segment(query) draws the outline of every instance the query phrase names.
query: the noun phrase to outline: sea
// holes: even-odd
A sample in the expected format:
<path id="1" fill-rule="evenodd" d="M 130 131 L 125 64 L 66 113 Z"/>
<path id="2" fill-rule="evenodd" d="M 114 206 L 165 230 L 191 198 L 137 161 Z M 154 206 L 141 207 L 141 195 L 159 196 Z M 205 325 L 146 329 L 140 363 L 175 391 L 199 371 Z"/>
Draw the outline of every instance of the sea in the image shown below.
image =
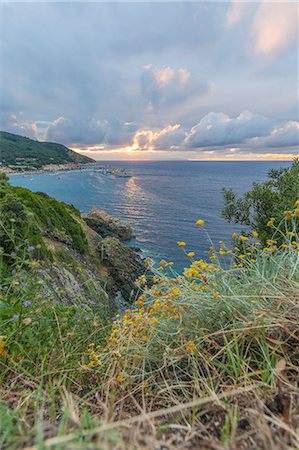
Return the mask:
<path id="1" fill-rule="evenodd" d="M 230 162 L 184 161 L 172 161 L 146 162 L 134 161 L 104 162 L 100 166 L 107 165 L 121 167 L 125 169 L 130 178 L 119 178 L 93 171 L 72 171 L 54 174 L 46 173 L 30 175 L 10 175 L 10 182 L 14 185 L 22 186 L 35 191 L 42 191 L 59 200 L 72 204 L 84 213 L 95 207 L 106 211 L 114 216 L 123 219 L 133 227 L 135 238 L 128 243 L 140 249 L 142 257 L 151 257 L 157 266 L 161 259 L 174 262 L 174 269 L 180 273 L 188 264 L 189 260 L 185 253 L 191 251 L 195 252 L 197 258 L 206 258 L 212 241 L 216 246 L 221 239 L 230 247 L 232 233 L 241 231 L 245 227 L 227 222 L 222 216 L 224 204 L 222 188 L 231 188 L 239 195 L 252 188 L 253 183 L 265 181 L 269 170 L 289 166 L 292 162 L 254 161 Z M 195 225 L 196 219 L 203 219 L 206 227 L 200 228 Z M 185 251 L 177 246 L 178 241 L 186 241 Z"/>

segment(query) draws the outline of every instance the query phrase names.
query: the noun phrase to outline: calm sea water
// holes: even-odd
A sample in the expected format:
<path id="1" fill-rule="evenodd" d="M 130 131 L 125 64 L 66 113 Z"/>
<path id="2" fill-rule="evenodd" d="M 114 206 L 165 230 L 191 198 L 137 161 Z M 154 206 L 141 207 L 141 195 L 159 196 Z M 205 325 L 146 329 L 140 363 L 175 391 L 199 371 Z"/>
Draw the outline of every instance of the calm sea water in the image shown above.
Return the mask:
<path id="1" fill-rule="evenodd" d="M 222 187 L 233 188 L 237 193 L 242 193 L 251 188 L 253 183 L 265 180 L 267 173 L 270 169 L 289 166 L 288 162 L 185 162 L 112 162 L 108 164 L 124 167 L 132 178 L 115 178 L 94 172 L 69 172 L 57 175 L 49 174 L 38 174 L 30 176 L 17 175 L 9 177 L 12 184 L 27 187 L 34 191 L 43 191 L 56 198 L 75 205 L 81 212 L 86 212 L 95 207 L 105 210 L 113 215 L 126 220 L 133 227 L 136 238 L 131 244 L 142 249 L 144 256 L 150 256 L 157 261 L 162 258 L 174 261 L 177 269 L 181 270 L 188 262 L 182 250 L 177 247 L 176 241 L 186 241 L 188 251 L 195 251 L 198 257 L 204 257 L 210 245 L 204 230 L 195 226 L 195 221 L 199 218 L 204 219 L 211 239 L 216 243 L 221 239 L 229 244 L 232 232 L 240 231 L 241 227 L 226 222 L 221 216 L 223 205 Z"/>

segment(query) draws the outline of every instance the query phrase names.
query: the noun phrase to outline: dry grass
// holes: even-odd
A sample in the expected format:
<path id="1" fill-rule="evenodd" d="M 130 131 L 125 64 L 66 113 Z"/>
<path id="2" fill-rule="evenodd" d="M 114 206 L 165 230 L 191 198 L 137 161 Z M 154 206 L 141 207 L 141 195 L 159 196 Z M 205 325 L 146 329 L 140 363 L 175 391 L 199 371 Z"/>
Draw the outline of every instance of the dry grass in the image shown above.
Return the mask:
<path id="1" fill-rule="evenodd" d="M 15 326 L 6 340 L 12 343 L 1 359 L 0 446 L 3 450 L 32 449 L 71 450 L 153 450 L 221 449 L 244 450 L 293 450 L 299 447 L 299 257 L 297 246 L 289 242 L 288 246 L 276 249 L 271 242 L 268 250 L 255 255 L 256 262 L 245 261 L 236 268 L 222 269 L 217 261 L 212 265 L 191 261 L 192 276 L 177 277 L 171 272 L 162 277 L 151 290 L 145 289 L 133 308 L 115 322 L 111 332 L 109 326 L 99 327 L 75 322 L 64 306 L 55 305 L 54 316 L 46 303 L 38 308 L 41 318 L 36 327 Z M 48 332 L 51 323 L 51 346 L 45 338 Z M 36 351 L 41 337 L 45 340 L 40 351 Z M 108 334 L 104 342 L 104 328 Z"/>

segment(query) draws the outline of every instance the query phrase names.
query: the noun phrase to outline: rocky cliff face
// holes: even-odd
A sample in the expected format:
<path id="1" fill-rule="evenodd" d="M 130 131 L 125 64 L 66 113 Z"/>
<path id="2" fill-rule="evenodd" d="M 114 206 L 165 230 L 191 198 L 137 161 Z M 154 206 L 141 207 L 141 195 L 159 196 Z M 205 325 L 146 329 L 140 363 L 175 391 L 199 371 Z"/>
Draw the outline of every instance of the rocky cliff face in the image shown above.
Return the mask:
<path id="1" fill-rule="evenodd" d="M 98 233 L 102 238 L 109 237 L 114 237 L 122 241 L 130 240 L 133 236 L 132 228 L 120 220 L 111 216 L 104 211 L 100 210 L 94 207 L 88 214 L 82 215 L 82 217 L 89 227 Z"/>
<path id="2" fill-rule="evenodd" d="M 103 263 L 107 266 L 109 273 L 114 281 L 116 288 L 122 295 L 125 300 L 131 303 L 135 300 L 139 290 L 135 283 L 136 279 L 148 272 L 143 260 L 128 246 L 124 244 L 114 237 L 108 237 L 103 240 L 101 246 L 101 256 Z M 149 279 L 151 274 L 147 274 Z"/>
<path id="3" fill-rule="evenodd" d="M 34 193 L 26 189 L 13 187 L 3 178 L 0 182 L 0 215 L 15 231 L 18 240 L 17 244 L 9 241 L 11 233 L 6 234 L 5 229 L 0 234 L 0 244 L 4 249 L 7 256 L 4 262 L 7 273 L 14 268 L 15 261 L 27 254 L 28 262 L 28 268 L 35 260 L 39 263 L 34 271 L 38 275 L 45 297 L 51 297 L 68 304 L 105 304 L 109 303 L 112 310 L 126 308 L 135 300 L 139 289 L 135 283 L 136 279 L 144 274 L 148 274 L 148 270 L 142 258 L 131 248 L 122 241 L 132 238 L 132 228 L 97 208 L 81 218 L 79 211 L 42 193 Z"/>
<path id="4" fill-rule="evenodd" d="M 107 271 L 108 276 L 113 280 L 108 289 L 111 297 L 118 299 L 117 303 L 121 302 L 121 298 L 126 302 L 131 303 L 135 300 L 138 293 L 138 288 L 135 283 L 136 279 L 148 271 L 141 257 L 130 247 L 121 241 L 130 240 L 133 236 L 132 228 L 122 221 L 113 217 L 107 213 L 98 209 L 94 208 L 89 213 L 82 216 L 87 226 L 87 233 L 92 242 L 98 257 Z"/>

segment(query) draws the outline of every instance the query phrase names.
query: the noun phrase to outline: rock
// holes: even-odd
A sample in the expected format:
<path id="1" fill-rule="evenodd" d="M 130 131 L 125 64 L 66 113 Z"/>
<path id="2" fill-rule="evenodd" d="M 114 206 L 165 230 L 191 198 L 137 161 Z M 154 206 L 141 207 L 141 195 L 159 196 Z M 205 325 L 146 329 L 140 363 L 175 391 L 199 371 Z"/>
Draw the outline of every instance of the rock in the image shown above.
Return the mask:
<path id="1" fill-rule="evenodd" d="M 124 314 L 126 310 L 130 308 L 130 304 L 124 299 L 120 291 L 117 291 L 115 296 L 114 296 L 112 301 L 110 303 L 112 311 L 114 311 L 122 315 Z"/>
<path id="2" fill-rule="evenodd" d="M 69 246 L 70 246 L 74 243 L 73 242 L 72 238 L 62 231 L 57 229 L 55 229 L 51 231 L 46 230 L 43 234 L 44 236 L 56 241 L 63 243 Z"/>
<path id="3" fill-rule="evenodd" d="M 109 304 L 108 295 L 101 284 L 100 280 L 92 279 L 92 290 L 90 285 L 87 281 L 83 284 L 79 282 L 71 268 L 67 268 L 60 262 L 58 265 L 53 263 L 49 266 L 42 269 L 39 273 L 40 279 L 44 281 L 43 286 L 45 294 L 56 294 L 58 300 L 69 305 L 74 304 L 79 304 L 83 302 L 92 301 L 98 305 L 105 306 Z M 88 280 L 89 271 L 81 266 L 81 272 L 84 273 L 86 280 Z"/>
<path id="4" fill-rule="evenodd" d="M 119 219 L 113 217 L 104 211 L 100 210 L 94 207 L 89 213 L 82 216 L 87 225 L 99 234 L 103 238 L 110 237 L 115 237 L 123 241 L 130 240 L 133 236 L 131 227 L 123 222 Z"/>
<path id="5" fill-rule="evenodd" d="M 104 263 L 108 268 L 111 276 L 115 284 L 117 289 L 122 295 L 125 301 L 132 303 L 134 302 L 140 290 L 134 283 L 139 276 L 147 273 L 148 284 L 151 284 L 151 274 L 144 263 L 140 256 L 133 252 L 131 248 L 117 239 L 112 237 L 106 237 L 101 244 L 101 256 Z"/>

